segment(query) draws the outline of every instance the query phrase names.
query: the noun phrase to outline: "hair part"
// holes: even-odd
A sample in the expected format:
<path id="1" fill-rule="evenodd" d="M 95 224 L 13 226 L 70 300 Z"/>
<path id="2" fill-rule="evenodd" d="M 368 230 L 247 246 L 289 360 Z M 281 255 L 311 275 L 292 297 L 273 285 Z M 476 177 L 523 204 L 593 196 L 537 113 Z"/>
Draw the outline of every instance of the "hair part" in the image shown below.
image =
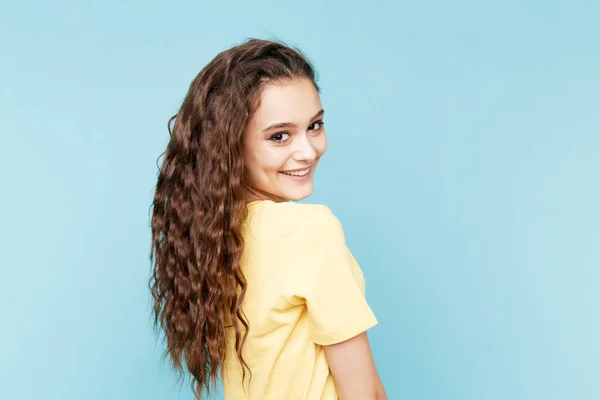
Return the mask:
<path id="1" fill-rule="evenodd" d="M 242 226 L 247 217 L 246 201 L 250 186 L 249 175 L 243 160 L 243 137 L 251 117 L 258 106 L 261 92 L 265 84 L 301 78 L 311 79 L 318 91 L 313 67 L 301 52 L 278 42 L 251 39 L 217 55 L 193 80 L 178 112 L 168 121 L 170 138 L 160 167 L 151 210 L 151 225 L 152 239 L 150 257 L 153 266 L 149 286 L 153 300 L 154 326 L 163 330 L 166 340 L 165 358 L 170 357 L 173 367 L 182 378 L 185 369 L 190 372 L 192 390 L 197 399 L 214 389 L 226 355 L 226 329 L 234 329 L 236 355 L 243 368 L 243 382 L 250 369 L 244 360 L 242 351 L 251 326 L 241 309 L 247 286 L 240 262 L 244 246 Z"/>

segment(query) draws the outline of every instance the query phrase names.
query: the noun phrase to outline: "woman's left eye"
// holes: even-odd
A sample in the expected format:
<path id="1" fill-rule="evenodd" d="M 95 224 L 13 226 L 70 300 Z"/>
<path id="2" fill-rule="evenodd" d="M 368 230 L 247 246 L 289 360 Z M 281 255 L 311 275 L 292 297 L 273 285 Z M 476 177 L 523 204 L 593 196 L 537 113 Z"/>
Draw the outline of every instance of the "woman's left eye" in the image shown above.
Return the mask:
<path id="1" fill-rule="evenodd" d="M 310 130 L 319 130 L 323 127 L 324 123 L 323 121 L 314 121 L 309 127 Z"/>

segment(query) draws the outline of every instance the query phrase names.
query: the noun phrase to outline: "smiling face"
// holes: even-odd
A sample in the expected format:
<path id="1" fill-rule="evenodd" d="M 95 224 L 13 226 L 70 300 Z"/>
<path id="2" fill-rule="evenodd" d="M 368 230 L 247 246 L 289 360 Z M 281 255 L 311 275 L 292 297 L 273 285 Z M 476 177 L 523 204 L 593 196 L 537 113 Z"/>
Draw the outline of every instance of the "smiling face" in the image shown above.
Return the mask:
<path id="1" fill-rule="evenodd" d="M 323 121 L 323 111 L 319 95 L 312 81 L 303 77 L 291 81 L 279 82 L 266 85 L 261 93 L 259 106 L 249 122 L 247 130 L 244 135 L 244 161 L 249 172 L 252 187 L 248 200 L 267 199 L 278 202 L 304 199 L 312 194 L 314 173 L 320 158 L 326 150 L 327 142 Z"/>

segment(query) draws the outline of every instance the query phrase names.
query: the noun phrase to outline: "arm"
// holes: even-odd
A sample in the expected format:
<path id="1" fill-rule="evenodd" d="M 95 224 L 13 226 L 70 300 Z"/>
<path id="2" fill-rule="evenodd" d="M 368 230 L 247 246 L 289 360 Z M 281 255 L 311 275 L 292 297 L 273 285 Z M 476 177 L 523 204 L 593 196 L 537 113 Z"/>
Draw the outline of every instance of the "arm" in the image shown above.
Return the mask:
<path id="1" fill-rule="evenodd" d="M 294 255 L 294 267 L 287 281 L 287 289 L 294 299 L 301 299 L 306 305 L 311 339 L 315 343 L 323 347 L 339 398 L 343 400 L 387 400 L 386 395 L 376 369 L 367 337 L 366 331 L 378 323 L 365 298 L 364 287 L 356 272 L 360 269 L 346 245 L 344 233 L 340 222 L 326 206 L 296 207 L 305 212 L 295 225 L 295 229 L 290 233 L 291 243 L 290 253 Z"/>
<path id="2" fill-rule="evenodd" d="M 376 369 L 366 332 L 364 332 L 356 336 L 340 343 L 324 346 L 325 354 L 331 371 L 333 376 L 340 400 L 388 400 L 381 381 Z"/>

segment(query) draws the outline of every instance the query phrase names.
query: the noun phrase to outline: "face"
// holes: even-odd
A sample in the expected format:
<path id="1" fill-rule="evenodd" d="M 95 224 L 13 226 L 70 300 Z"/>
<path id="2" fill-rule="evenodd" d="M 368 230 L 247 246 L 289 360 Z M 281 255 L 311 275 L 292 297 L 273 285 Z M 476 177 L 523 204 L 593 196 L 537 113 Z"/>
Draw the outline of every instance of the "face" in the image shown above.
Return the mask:
<path id="1" fill-rule="evenodd" d="M 244 161 L 249 171 L 252 188 L 248 200 L 267 199 L 278 202 L 304 199 L 312 194 L 314 174 L 320 158 L 326 150 L 327 142 L 323 121 L 324 114 L 318 93 L 312 82 L 307 79 L 297 79 L 268 85 L 262 90 L 259 106 L 249 122 L 248 128 L 244 136 Z"/>

